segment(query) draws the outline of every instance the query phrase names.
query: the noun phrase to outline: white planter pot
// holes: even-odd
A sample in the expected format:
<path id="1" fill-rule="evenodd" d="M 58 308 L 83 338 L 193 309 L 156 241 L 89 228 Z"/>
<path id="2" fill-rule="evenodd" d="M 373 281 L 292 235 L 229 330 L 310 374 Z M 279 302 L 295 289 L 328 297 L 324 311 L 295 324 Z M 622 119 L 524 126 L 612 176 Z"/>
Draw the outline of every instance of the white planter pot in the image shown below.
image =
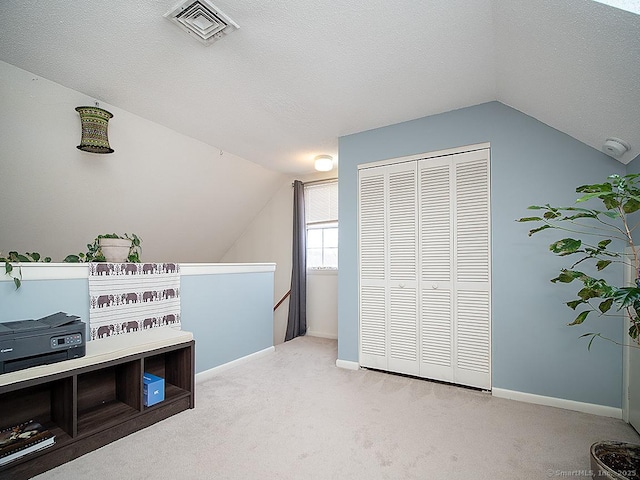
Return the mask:
<path id="1" fill-rule="evenodd" d="M 100 248 L 107 262 L 118 263 L 125 263 L 127 260 L 132 243 L 131 240 L 126 239 L 102 238 L 99 241 Z"/>

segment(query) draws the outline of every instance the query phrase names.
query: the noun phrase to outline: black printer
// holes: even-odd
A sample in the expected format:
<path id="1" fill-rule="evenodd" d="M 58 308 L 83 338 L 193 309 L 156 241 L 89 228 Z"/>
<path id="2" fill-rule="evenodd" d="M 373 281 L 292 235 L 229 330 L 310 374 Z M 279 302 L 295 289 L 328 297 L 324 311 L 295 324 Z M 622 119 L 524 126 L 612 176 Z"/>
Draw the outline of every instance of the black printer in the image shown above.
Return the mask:
<path id="1" fill-rule="evenodd" d="M 69 359 L 83 357 L 86 352 L 86 325 L 79 317 L 60 312 L 35 320 L 23 320 L 0 323 L 0 374 L 16 371 L 35 366 L 53 363 Z"/>

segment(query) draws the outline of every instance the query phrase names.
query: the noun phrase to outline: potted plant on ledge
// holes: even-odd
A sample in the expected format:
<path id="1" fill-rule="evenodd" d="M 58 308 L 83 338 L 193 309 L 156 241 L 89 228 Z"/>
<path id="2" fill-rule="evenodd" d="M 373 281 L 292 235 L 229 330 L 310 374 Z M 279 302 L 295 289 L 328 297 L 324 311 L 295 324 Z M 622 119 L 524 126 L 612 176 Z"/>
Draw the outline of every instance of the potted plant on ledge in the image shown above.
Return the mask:
<path id="1" fill-rule="evenodd" d="M 637 184 L 640 174 L 631 174 L 626 176 L 610 175 L 605 183 L 581 186 L 575 189 L 580 196 L 573 207 L 555 207 L 548 204 L 530 206 L 529 209 L 541 212 L 536 216 L 519 218 L 518 222 L 535 222 L 539 225 L 529 231 L 529 236 L 548 229 L 558 229 L 569 236 L 553 242 L 549 247 L 550 252 L 562 257 L 571 256 L 576 259 L 570 267 L 561 269 L 559 275 L 550 280 L 554 283 L 571 283 L 575 281 L 578 285 L 577 298 L 565 304 L 578 314 L 569 325 L 580 325 L 590 316 L 603 316 L 613 312 L 619 320 L 621 312 L 628 320 L 629 327 L 623 347 L 635 349 L 640 348 L 640 254 L 634 244 L 633 231 L 637 225 L 629 225 L 628 216 L 640 210 L 640 188 Z M 640 479 L 640 445 L 617 442 L 597 442 L 591 446 L 591 466 L 594 475 L 617 479 Z M 617 286 L 602 278 L 598 278 L 586 273 L 586 268 L 599 273 L 613 263 L 622 264 L 634 272 L 634 284 Z M 581 337 L 590 337 L 588 349 L 596 338 L 605 338 L 599 333 L 586 333 Z M 588 201 L 598 201 L 604 208 L 587 208 Z M 624 245 L 626 251 L 609 250 L 616 245 Z"/>
<path id="2" fill-rule="evenodd" d="M 140 263 L 141 241 L 139 237 L 135 234 L 130 234 L 118 235 L 114 233 L 112 234 L 102 234 L 97 236 L 94 240 L 92 244 L 87 244 L 87 252 L 76 255 L 70 255 L 65 258 L 63 262 L 105 262 L 122 263 L 127 262 Z"/>

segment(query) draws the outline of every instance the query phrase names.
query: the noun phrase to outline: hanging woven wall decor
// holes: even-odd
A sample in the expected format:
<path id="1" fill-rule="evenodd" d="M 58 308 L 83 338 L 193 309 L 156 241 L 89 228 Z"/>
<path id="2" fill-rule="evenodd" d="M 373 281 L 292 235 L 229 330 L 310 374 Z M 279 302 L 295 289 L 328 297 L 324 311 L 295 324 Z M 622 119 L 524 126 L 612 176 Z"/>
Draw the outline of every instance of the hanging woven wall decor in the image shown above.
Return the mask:
<path id="1" fill-rule="evenodd" d="M 76 148 L 87 152 L 104 154 L 115 152 L 109 145 L 107 129 L 108 129 L 108 120 L 114 116 L 111 113 L 98 107 L 84 106 L 74 108 L 80 115 L 82 127 L 82 132 L 81 143 Z"/>

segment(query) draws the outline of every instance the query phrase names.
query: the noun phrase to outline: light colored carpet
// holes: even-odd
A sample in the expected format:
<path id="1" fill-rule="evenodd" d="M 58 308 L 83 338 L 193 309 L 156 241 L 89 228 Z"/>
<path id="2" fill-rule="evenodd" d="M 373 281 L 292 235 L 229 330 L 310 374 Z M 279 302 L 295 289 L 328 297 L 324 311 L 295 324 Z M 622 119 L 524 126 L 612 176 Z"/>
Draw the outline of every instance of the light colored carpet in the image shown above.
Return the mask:
<path id="1" fill-rule="evenodd" d="M 214 378 L 197 385 L 195 409 L 177 415 L 36 477 L 40 480 L 183 479 L 291 480 L 334 479 L 357 480 L 388 479 L 502 479 L 588 478 L 590 444 L 603 439 L 639 442 L 639 437 L 631 427 L 619 420 L 492 397 L 487 393 L 374 371 L 350 371 L 335 367 L 337 344 L 332 340 L 303 337 L 277 346 L 275 353 L 225 371 Z"/>

